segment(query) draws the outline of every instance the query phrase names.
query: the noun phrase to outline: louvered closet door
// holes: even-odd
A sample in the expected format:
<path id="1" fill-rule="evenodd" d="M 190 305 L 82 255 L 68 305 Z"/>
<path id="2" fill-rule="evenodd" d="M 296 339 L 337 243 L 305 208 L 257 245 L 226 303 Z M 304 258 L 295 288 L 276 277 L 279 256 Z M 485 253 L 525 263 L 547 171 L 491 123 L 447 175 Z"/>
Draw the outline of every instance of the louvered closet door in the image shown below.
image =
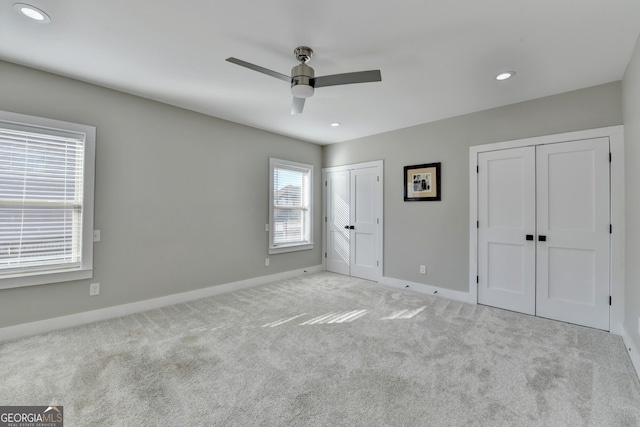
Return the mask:
<path id="1" fill-rule="evenodd" d="M 533 239 L 535 232 L 535 147 L 527 147 L 490 152 L 480 153 L 478 157 L 478 221 L 478 303 L 530 314 L 535 314 L 535 243 Z"/>
<path id="2" fill-rule="evenodd" d="M 588 140 L 545 145 L 537 147 L 537 222 L 538 232 L 537 251 L 537 283 L 536 314 L 540 316 L 601 329 L 609 330 L 610 195 L 609 148 L 608 137 Z"/>

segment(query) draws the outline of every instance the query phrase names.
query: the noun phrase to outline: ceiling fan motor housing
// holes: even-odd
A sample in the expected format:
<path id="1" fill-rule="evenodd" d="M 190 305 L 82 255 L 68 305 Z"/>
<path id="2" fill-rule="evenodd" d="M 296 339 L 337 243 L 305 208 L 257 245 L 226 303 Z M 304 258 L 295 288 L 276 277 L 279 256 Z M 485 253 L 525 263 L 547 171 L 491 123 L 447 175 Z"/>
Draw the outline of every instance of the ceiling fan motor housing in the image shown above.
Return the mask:
<path id="1" fill-rule="evenodd" d="M 292 95 L 298 98 L 306 98 L 311 97 L 314 93 L 314 88 L 312 84 L 312 80 L 314 77 L 314 70 L 303 62 L 291 69 L 291 91 Z"/>

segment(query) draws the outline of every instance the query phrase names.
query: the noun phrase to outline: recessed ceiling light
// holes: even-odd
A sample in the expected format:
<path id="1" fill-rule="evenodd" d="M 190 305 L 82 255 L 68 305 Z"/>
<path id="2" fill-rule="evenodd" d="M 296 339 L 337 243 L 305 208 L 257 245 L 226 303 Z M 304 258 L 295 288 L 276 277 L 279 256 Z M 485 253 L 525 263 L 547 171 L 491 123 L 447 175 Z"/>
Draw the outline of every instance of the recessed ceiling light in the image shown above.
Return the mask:
<path id="1" fill-rule="evenodd" d="M 50 23 L 50 17 L 43 11 L 33 6 L 27 4 L 21 3 L 14 3 L 14 9 L 22 14 L 27 17 L 37 22 L 44 23 Z"/>
<path id="2" fill-rule="evenodd" d="M 330 126 L 334 127 L 338 127 L 342 124 L 338 122 L 332 122 L 330 125 Z"/>
<path id="3" fill-rule="evenodd" d="M 496 80 L 501 81 L 506 80 L 512 77 L 516 74 L 514 71 L 508 71 L 500 74 L 495 77 Z"/>

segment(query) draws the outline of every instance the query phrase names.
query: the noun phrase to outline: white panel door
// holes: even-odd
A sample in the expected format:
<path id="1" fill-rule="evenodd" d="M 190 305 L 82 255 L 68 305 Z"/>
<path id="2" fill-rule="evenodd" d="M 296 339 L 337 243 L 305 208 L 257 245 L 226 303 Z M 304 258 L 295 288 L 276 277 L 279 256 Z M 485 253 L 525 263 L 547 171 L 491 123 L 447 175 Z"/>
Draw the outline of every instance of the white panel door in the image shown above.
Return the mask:
<path id="1" fill-rule="evenodd" d="M 328 172 L 326 175 L 326 211 L 327 215 L 326 226 L 326 267 L 328 271 L 346 275 L 350 275 L 351 253 L 351 233 L 349 228 L 351 219 L 351 173 L 348 169 L 342 171 Z"/>
<path id="2" fill-rule="evenodd" d="M 499 151 L 479 153 L 478 161 L 478 302 L 484 304 L 529 314 L 535 314 L 535 186 L 535 147 L 525 147 Z"/>
<path id="3" fill-rule="evenodd" d="M 381 274 L 380 259 L 380 242 L 382 231 L 380 220 L 382 208 L 382 183 L 379 178 L 381 174 L 381 166 L 372 166 L 326 172 L 326 269 L 330 271 L 376 281 L 380 279 Z"/>
<path id="4" fill-rule="evenodd" d="M 588 140 L 545 145 L 537 147 L 537 224 L 538 230 L 537 253 L 537 274 L 536 311 L 539 316 L 601 329 L 609 330 L 609 299 L 610 203 L 609 144 L 608 137 Z"/>
<path id="5" fill-rule="evenodd" d="M 351 225 L 354 229 L 350 229 L 352 246 L 351 255 L 351 275 L 371 280 L 378 280 L 377 252 L 378 224 L 377 209 L 379 192 L 378 191 L 378 167 L 351 170 Z"/>

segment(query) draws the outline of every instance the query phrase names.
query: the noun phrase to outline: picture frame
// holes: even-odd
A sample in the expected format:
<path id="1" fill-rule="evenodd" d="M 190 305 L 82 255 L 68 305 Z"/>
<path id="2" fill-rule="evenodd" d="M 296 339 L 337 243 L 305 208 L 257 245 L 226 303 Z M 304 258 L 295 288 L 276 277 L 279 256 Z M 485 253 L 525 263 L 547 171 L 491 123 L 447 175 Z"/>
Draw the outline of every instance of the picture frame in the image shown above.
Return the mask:
<path id="1" fill-rule="evenodd" d="M 404 201 L 440 201 L 442 196 L 441 167 L 441 162 L 407 166 L 404 167 Z"/>

